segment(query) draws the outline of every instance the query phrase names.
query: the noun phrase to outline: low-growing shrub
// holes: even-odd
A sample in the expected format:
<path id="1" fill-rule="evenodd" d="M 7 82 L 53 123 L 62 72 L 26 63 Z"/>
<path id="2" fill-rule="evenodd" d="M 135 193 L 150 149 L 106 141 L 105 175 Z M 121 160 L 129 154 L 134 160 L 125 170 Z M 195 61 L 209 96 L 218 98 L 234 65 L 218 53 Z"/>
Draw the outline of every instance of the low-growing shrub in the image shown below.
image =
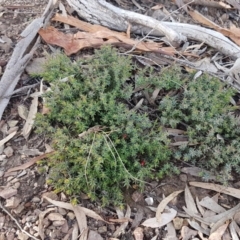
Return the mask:
<path id="1" fill-rule="evenodd" d="M 118 204 L 123 201 L 123 187 L 129 187 L 131 183 L 137 183 L 141 189 L 148 179 L 160 178 L 176 170 L 175 164 L 177 160 L 183 160 L 207 169 L 221 171 L 225 181 L 230 178 L 230 173 L 232 168 L 239 170 L 240 153 L 239 136 L 240 130 L 236 118 L 230 113 L 234 110 L 230 103 L 230 98 L 236 93 L 217 79 L 204 75 L 194 81 L 193 76 L 183 74 L 180 69 L 175 67 L 163 70 L 159 75 L 151 68 L 140 69 L 133 65 L 130 58 L 118 55 L 117 51 L 109 47 L 104 47 L 88 59 L 74 62 L 62 54 L 51 57 L 46 64 L 42 77 L 51 85 L 51 91 L 47 92 L 44 97 L 50 112 L 46 115 L 38 115 L 36 121 L 37 131 L 50 139 L 55 152 L 48 161 L 51 168 L 48 182 L 54 185 L 57 192 L 63 191 L 73 197 L 78 195 L 80 191 L 84 192 L 93 200 L 100 199 L 103 205 L 111 203 Z M 158 97 L 150 105 L 146 100 L 139 109 L 134 109 L 132 99 L 134 95 L 134 89 L 140 89 L 139 94 L 145 91 L 149 96 L 158 88 Z M 171 139 L 165 130 L 166 127 L 176 128 L 184 130 L 188 141 L 177 147 L 170 146 Z M 134 74 L 136 75 L 135 80 L 130 77 Z"/>
<path id="2" fill-rule="evenodd" d="M 45 97 L 50 113 L 45 116 L 38 116 L 37 121 L 38 131 L 45 134 L 52 139 L 52 143 L 56 153 L 52 156 L 50 161 L 51 171 L 49 182 L 53 184 L 57 191 L 63 191 L 72 196 L 83 190 L 92 199 L 96 199 L 96 196 L 100 197 L 103 204 L 111 202 L 117 204 L 123 200 L 122 187 L 129 187 L 131 183 L 135 182 L 141 187 L 146 179 L 160 177 L 169 172 L 172 167 L 169 163 L 171 152 L 168 146 L 169 140 L 159 124 L 150 120 L 147 114 L 141 114 L 129 109 L 127 101 L 131 98 L 133 87 L 128 81 L 131 76 L 132 66 L 130 59 L 119 55 L 108 46 L 99 51 L 89 60 L 73 63 L 65 56 L 56 56 L 49 60 L 42 77 L 52 85 L 51 90 Z M 67 82 L 59 80 L 68 77 Z"/>

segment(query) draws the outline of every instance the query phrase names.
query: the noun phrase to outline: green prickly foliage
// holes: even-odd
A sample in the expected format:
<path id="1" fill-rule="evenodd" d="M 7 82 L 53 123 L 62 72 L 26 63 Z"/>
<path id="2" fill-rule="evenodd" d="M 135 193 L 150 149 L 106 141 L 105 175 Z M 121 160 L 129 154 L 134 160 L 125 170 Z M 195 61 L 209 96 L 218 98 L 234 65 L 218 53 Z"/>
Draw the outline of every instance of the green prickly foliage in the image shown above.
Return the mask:
<path id="1" fill-rule="evenodd" d="M 192 75 L 183 74 L 180 68 L 174 67 L 162 70 L 160 74 L 152 68 L 141 69 L 133 65 L 130 58 L 119 55 L 117 51 L 108 46 L 98 50 L 90 59 L 73 62 L 63 54 L 55 55 L 49 59 L 41 76 L 51 85 L 51 90 L 45 94 L 44 98 L 50 111 L 47 115 L 38 115 L 36 121 L 37 131 L 51 139 L 52 146 L 55 150 L 48 163 L 51 167 L 48 182 L 54 185 L 57 192 L 63 191 L 73 197 L 78 195 L 80 191 L 86 193 L 92 200 L 100 199 L 102 204 L 121 204 L 123 200 L 123 187 L 128 187 L 133 183 L 137 183 L 141 189 L 147 179 L 157 179 L 176 171 L 175 160 L 183 160 L 206 169 L 215 170 L 223 176 L 223 181 L 230 179 L 232 169 L 239 171 L 240 151 L 239 139 L 240 131 L 237 120 L 232 113 L 234 109 L 230 103 L 230 99 L 234 96 L 235 92 L 217 79 L 204 75 L 194 80 Z M 155 89 L 159 88 L 159 93 L 154 106 L 144 103 L 139 111 L 131 110 L 129 103 L 136 88 L 143 89 L 151 95 Z M 174 148 L 169 146 L 171 140 L 164 131 L 166 127 L 176 128 L 184 130 L 188 139 L 188 143 Z M 134 84 L 130 78 L 134 71 L 137 72 Z"/>

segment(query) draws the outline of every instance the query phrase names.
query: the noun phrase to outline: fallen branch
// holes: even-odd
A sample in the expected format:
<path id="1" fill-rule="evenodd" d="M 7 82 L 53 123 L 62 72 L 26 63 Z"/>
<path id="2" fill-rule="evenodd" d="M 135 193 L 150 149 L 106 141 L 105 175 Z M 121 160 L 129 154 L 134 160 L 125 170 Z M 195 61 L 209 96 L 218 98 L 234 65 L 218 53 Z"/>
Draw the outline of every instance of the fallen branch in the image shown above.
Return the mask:
<path id="1" fill-rule="evenodd" d="M 8 63 L 5 70 L 0 82 L 0 120 L 2 117 L 2 115 L 9 101 L 9 96 L 11 96 L 19 80 L 21 75 L 25 69 L 26 66 L 31 59 L 39 43 L 40 39 L 38 36 L 38 31 L 44 24 L 51 14 L 54 7 L 58 0 L 51 0 L 43 13 L 42 17 L 35 19 L 21 34 L 22 39 L 18 42 Z"/>
<path id="2" fill-rule="evenodd" d="M 156 20 L 151 17 L 118 8 L 103 0 L 67 0 L 70 6 L 74 8 L 80 17 L 90 22 L 108 27 L 109 28 L 125 32 L 127 29 L 130 22 L 132 26 L 131 31 L 134 33 L 143 34 L 147 34 L 154 29 L 151 35 L 160 36 L 165 35 L 168 39 L 171 45 L 176 46 L 182 42 L 187 40 L 187 38 L 206 43 L 207 44 L 212 47 L 226 55 L 236 59 L 240 57 L 240 47 L 231 41 L 226 37 L 220 33 L 213 30 L 198 26 L 194 25 L 181 23 L 161 22 Z"/>

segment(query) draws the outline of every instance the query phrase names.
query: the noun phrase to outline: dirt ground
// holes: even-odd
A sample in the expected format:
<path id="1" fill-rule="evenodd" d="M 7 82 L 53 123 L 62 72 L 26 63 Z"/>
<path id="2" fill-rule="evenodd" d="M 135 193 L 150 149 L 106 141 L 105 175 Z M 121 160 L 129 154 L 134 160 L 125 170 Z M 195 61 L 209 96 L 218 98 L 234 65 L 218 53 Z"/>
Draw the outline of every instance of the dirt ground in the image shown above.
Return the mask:
<path id="1" fill-rule="evenodd" d="M 38 135 L 33 132 L 27 141 L 20 133 L 4 145 L 0 149 L 0 195 L 1 199 L 0 206 L 0 240 L 6 239 L 10 240 L 15 239 L 25 240 L 30 239 L 43 239 L 39 229 L 41 223 L 44 239 L 70 239 L 76 228 L 76 217 L 72 211 L 52 205 L 42 198 L 44 196 L 67 203 L 69 199 L 64 193 L 56 195 L 53 188 L 46 184 L 47 173 L 42 173 L 37 165 L 5 173 L 9 169 L 23 165 L 33 158 L 44 153 L 46 146 L 43 139 L 39 139 Z M 167 196 L 175 191 L 184 190 L 187 182 L 201 181 L 201 179 L 185 173 L 178 176 L 172 176 L 158 181 L 154 181 L 141 193 L 133 189 L 126 192 L 126 203 L 130 206 L 131 212 L 130 217 L 132 221 L 118 237 L 113 238 L 114 233 L 123 223 L 107 224 L 94 218 L 88 218 L 87 224 L 91 234 L 88 239 L 137 239 L 132 232 L 145 220 L 155 216 L 155 212 L 151 211 L 151 207 L 157 207 L 163 196 Z M 0 76 L 1 76 L 16 44 L 20 39 L 20 34 L 30 22 L 42 14 L 48 2 L 47 0 L 22 0 L 2 0 L 0 8 L 0 37 L 5 43 L 0 43 Z M 151 15 L 152 11 L 151 7 L 161 3 L 169 12 L 175 12 L 172 16 L 179 22 L 194 22 L 182 11 L 176 11 L 178 7 L 169 1 L 155 1 L 143 0 L 141 1 L 112 1 L 112 3 L 126 9 Z M 0 140 L 5 137 L 9 128 L 18 127 L 19 133 L 25 122 L 19 115 L 18 107 L 22 104 L 29 108 L 31 101 L 25 93 L 12 98 L 4 115 L 4 121 L 0 122 Z M 228 12 L 220 9 L 198 6 L 194 6 L 197 10 L 222 27 L 227 27 L 231 22 L 238 23 L 237 11 Z M 81 195 L 81 206 L 91 210 L 98 214 L 105 220 L 119 218 L 116 209 L 111 206 L 103 208 L 96 202 L 91 202 L 86 196 Z M 158 228 L 142 227 L 143 239 L 164 239 L 167 232 L 166 227 Z M 217 192 L 194 187 L 189 187 L 192 194 L 200 199 L 208 196 L 213 197 Z M 182 208 L 185 204 L 184 196 L 182 193 L 178 198 L 170 202 L 169 206 L 175 209 L 181 215 L 185 214 Z M 25 71 L 19 82 L 17 88 L 30 84 L 38 83 L 37 79 L 32 79 Z M 237 204 L 237 200 L 222 193 L 220 201 L 221 205 L 226 205 L 230 208 Z M 44 49 L 49 48 L 42 42 L 39 50 L 34 57 L 40 56 Z M 237 188 L 239 179 L 235 178 L 231 185 Z M 154 204 L 148 204 L 150 200 Z M 51 210 L 52 215 L 48 214 Z"/>

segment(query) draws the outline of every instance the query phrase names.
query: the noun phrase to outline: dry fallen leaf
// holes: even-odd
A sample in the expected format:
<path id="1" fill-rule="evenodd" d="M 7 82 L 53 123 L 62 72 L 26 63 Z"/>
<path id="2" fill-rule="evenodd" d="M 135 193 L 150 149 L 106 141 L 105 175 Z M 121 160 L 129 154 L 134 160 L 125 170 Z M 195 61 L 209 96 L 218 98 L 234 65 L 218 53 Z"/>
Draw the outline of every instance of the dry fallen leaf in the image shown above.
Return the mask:
<path id="1" fill-rule="evenodd" d="M 178 239 L 176 233 L 176 231 L 172 222 L 169 222 L 167 225 L 167 234 L 165 240 L 176 240 Z"/>
<path id="2" fill-rule="evenodd" d="M 143 229 L 141 227 L 137 227 L 133 232 L 133 233 L 135 240 L 143 240 L 143 236 L 144 238 L 143 233 Z"/>
<path id="3" fill-rule="evenodd" d="M 37 113 L 38 101 L 38 96 L 34 96 L 30 108 L 27 119 L 23 128 L 23 129 L 22 133 L 24 137 L 26 140 L 29 136 L 31 132 L 34 122 L 35 117 Z"/>
<path id="4" fill-rule="evenodd" d="M 181 230 L 181 236 L 182 240 L 188 240 L 196 236 L 198 232 L 187 227 L 188 226 L 183 226 Z"/>
<path id="5" fill-rule="evenodd" d="M 207 171 L 197 167 L 185 167 L 181 169 L 181 172 L 188 174 L 192 175 L 190 176 L 194 176 L 198 177 L 202 174 L 206 174 L 210 180 L 216 180 L 216 176 L 215 176 L 209 171 Z"/>
<path id="6" fill-rule="evenodd" d="M 201 206 L 206 208 L 216 213 L 221 213 L 226 211 L 223 207 L 218 204 L 211 198 L 207 196 L 208 197 L 203 198 L 199 203 Z"/>
<path id="7" fill-rule="evenodd" d="M 188 187 L 188 185 L 186 185 L 184 193 L 185 193 L 185 201 L 188 211 L 189 209 L 192 213 L 197 214 L 198 212 L 197 208 L 192 195 Z"/>
<path id="8" fill-rule="evenodd" d="M 239 240 L 238 235 L 236 229 L 237 226 L 235 221 L 232 221 L 229 226 L 229 229 L 233 240 Z"/>
<path id="9" fill-rule="evenodd" d="M 124 233 L 125 230 L 128 225 L 129 222 L 126 222 L 122 223 L 120 227 L 113 233 L 113 237 L 117 237 L 121 235 L 120 234 Z M 130 219 L 131 213 L 131 207 L 130 209 L 129 205 L 127 205 L 127 210 L 125 216 L 126 219 Z"/>
<path id="10" fill-rule="evenodd" d="M 8 169 L 7 172 L 7 173 L 16 171 L 21 170 L 23 170 L 31 166 L 36 163 L 36 162 L 45 158 L 51 155 L 52 153 L 53 155 L 53 152 L 49 152 L 33 158 L 29 161 L 26 163 L 16 167 Z"/>
<path id="11" fill-rule="evenodd" d="M 220 26 L 216 24 L 198 12 L 199 11 L 193 10 L 189 10 L 187 11 L 189 14 L 194 20 L 198 22 L 208 26 L 228 37 L 232 39 L 236 44 L 240 45 L 240 29 L 233 26 L 229 29 L 223 28 Z"/>
<path id="12" fill-rule="evenodd" d="M 163 213 L 161 214 L 161 218 L 159 222 L 156 217 L 152 218 L 150 218 L 145 221 L 140 225 L 142 225 L 146 227 L 157 228 L 161 227 L 167 224 L 173 220 L 177 213 L 177 211 L 171 208 L 166 210 L 169 212 L 167 213 Z"/>
<path id="13" fill-rule="evenodd" d="M 236 198 L 240 199 L 240 190 L 238 189 L 224 186 L 212 183 L 196 182 L 190 182 L 189 185 L 197 187 L 201 187 L 202 188 L 211 190 L 222 193 L 232 196 Z"/>
<path id="14" fill-rule="evenodd" d="M 42 240 L 46 239 L 44 237 L 44 230 L 43 221 L 46 214 L 50 212 L 55 210 L 55 208 L 50 208 L 44 211 L 45 212 L 40 212 L 39 217 L 39 221 L 38 219 L 39 223 L 38 226 L 39 234 Z"/>
<path id="15" fill-rule="evenodd" d="M 229 223 L 227 223 L 218 228 L 215 232 L 211 233 L 210 238 L 209 236 L 209 240 L 220 240 L 222 236 L 226 230 L 228 226 Z"/>
<path id="16" fill-rule="evenodd" d="M 180 191 L 176 191 L 171 194 L 167 197 L 163 199 L 160 203 L 157 208 L 156 215 L 157 221 L 161 222 L 161 217 L 162 213 L 169 202 L 171 201 L 182 192 L 184 191 L 182 190 L 178 190 Z"/>

